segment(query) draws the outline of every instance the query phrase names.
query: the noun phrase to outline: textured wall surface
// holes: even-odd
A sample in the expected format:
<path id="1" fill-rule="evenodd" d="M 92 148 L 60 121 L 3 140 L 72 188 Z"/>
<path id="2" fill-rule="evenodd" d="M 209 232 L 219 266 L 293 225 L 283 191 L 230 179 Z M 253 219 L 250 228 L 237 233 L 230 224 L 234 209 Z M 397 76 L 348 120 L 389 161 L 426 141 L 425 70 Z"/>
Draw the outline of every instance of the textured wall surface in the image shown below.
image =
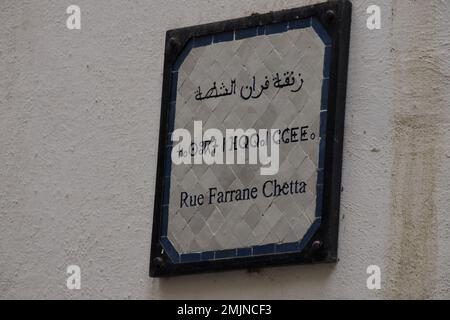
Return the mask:
<path id="1" fill-rule="evenodd" d="M 344 154 L 339 256 L 341 261 L 336 265 L 298 266 L 265 269 L 258 272 L 237 271 L 159 280 L 148 278 L 148 271 L 160 107 L 164 38 L 167 29 L 238 17 L 320 2 L 304 0 L 168 0 L 98 1 L 1 0 L 0 8 L 0 298 L 101 298 L 450 298 L 450 0 L 354 0 Z M 66 8 L 71 4 L 80 5 L 83 27 L 78 31 L 65 28 Z M 382 290 L 371 291 L 366 288 L 366 267 L 374 264 L 382 268 Z M 366 8 L 376 3 L 382 8 L 382 29 L 372 31 L 366 28 Z M 66 289 L 66 266 L 78 264 L 82 271 L 81 291 Z"/>

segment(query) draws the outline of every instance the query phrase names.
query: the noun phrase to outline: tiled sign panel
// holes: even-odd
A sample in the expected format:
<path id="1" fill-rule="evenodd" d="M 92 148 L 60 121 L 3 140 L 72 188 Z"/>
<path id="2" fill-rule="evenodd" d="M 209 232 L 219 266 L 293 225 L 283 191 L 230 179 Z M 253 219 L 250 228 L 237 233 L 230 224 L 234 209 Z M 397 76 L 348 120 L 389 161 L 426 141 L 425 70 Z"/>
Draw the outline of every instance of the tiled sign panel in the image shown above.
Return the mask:
<path id="1" fill-rule="evenodd" d="M 202 121 L 204 131 L 215 128 L 225 133 L 227 129 L 278 129 L 280 153 L 279 171 L 274 175 L 260 175 L 261 164 L 208 164 L 176 165 L 170 162 L 171 145 L 167 149 L 166 156 L 167 168 L 164 189 L 162 244 L 173 263 L 225 259 L 300 251 L 310 237 L 320 225 L 323 184 L 323 172 L 325 152 L 328 86 L 331 46 L 331 38 L 316 18 L 310 18 L 191 39 L 172 68 L 171 77 L 172 85 L 169 126 L 171 131 L 178 128 L 187 129 L 194 137 L 194 121 Z M 190 205 L 190 200 L 201 194 L 207 200 L 201 205 Z M 235 197 L 255 190 L 255 197 Z"/>

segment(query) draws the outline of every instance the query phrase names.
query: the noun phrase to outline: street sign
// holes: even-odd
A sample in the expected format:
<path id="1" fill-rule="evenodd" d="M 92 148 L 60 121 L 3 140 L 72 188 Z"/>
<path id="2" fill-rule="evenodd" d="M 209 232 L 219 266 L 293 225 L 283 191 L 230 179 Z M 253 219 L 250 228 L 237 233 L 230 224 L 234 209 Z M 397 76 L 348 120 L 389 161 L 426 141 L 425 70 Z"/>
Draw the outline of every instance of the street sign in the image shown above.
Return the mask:
<path id="1" fill-rule="evenodd" d="M 256 268 L 272 265 L 336 261 L 343 131 L 351 7 L 348 1 L 333 1 L 328 3 L 216 23 L 174 30 L 167 32 L 158 165 L 150 273 L 153 277 L 236 268 Z"/>

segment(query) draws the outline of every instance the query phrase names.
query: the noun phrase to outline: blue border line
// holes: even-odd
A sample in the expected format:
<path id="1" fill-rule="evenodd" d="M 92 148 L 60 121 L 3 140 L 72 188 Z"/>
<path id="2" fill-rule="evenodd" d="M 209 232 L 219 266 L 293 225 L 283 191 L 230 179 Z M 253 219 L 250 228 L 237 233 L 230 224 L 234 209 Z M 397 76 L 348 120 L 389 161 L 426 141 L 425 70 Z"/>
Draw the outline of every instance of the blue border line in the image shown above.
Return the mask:
<path id="1" fill-rule="evenodd" d="M 264 34 L 269 35 L 273 34 L 282 33 L 288 31 L 288 26 L 289 26 L 288 22 L 284 22 L 280 23 L 270 24 L 266 26 L 266 33 Z"/>
<path id="2" fill-rule="evenodd" d="M 202 252 L 201 255 L 201 260 L 204 261 L 215 260 L 215 251 L 208 251 L 206 252 Z"/>
<path id="3" fill-rule="evenodd" d="M 251 256 L 253 251 L 253 248 L 249 247 L 251 248 L 238 248 L 237 251 L 237 257 L 242 257 Z"/>
<path id="4" fill-rule="evenodd" d="M 166 236 L 162 236 L 160 240 L 161 244 L 163 248 L 166 252 L 168 256 L 169 256 L 173 263 L 179 263 L 180 261 L 180 257 L 178 253 L 170 241 Z"/>
<path id="5" fill-rule="evenodd" d="M 162 228 L 161 244 L 173 263 L 185 263 L 245 257 L 294 252 L 299 252 L 303 250 L 320 226 L 323 203 L 324 164 L 326 148 L 326 135 L 329 83 L 332 52 L 332 40 L 326 30 L 316 18 L 310 18 L 272 24 L 208 36 L 196 38 L 189 41 L 173 65 L 172 71 L 169 113 L 169 131 L 164 164 Z M 321 39 L 325 45 L 320 124 L 320 138 L 319 165 L 316 188 L 317 192 L 316 199 L 316 218 L 301 241 L 289 243 L 260 245 L 244 248 L 238 248 L 226 250 L 211 251 L 196 253 L 179 254 L 167 237 L 168 227 L 168 214 L 170 191 L 171 161 L 171 152 L 172 148 L 171 135 L 173 131 L 175 121 L 178 71 L 185 59 L 193 48 L 210 45 L 214 43 L 233 41 L 263 35 L 270 35 L 285 32 L 289 30 L 299 29 L 312 27 Z"/>
<path id="6" fill-rule="evenodd" d="M 180 257 L 180 262 L 183 263 L 197 262 L 201 261 L 201 254 L 199 253 L 190 253 L 188 254 L 182 254 Z"/>
<path id="7" fill-rule="evenodd" d="M 213 43 L 218 43 L 232 41 L 234 40 L 234 32 L 228 32 L 224 33 L 220 33 L 213 36 Z"/>
<path id="8" fill-rule="evenodd" d="M 313 17 L 311 19 L 311 24 L 316 33 L 317 33 L 325 45 L 326 46 L 330 46 L 332 43 L 332 39 L 329 35 L 325 28 L 322 25 L 319 20 Z"/>
<path id="9" fill-rule="evenodd" d="M 276 244 L 267 244 L 265 245 L 254 246 L 253 249 L 253 256 L 264 255 L 272 254 L 275 253 L 275 248 Z"/>
<path id="10" fill-rule="evenodd" d="M 298 252 L 299 250 L 299 242 L 296 242 L 292 243 L 276 244 L 276 253 L 283 253 L 294 252 Z"/>
<path id="11" fill-rule="evenodd" d="M 258 32 L 258 27 L 251 27 L 253 28 L 249 28 L 235 31 L 235 40 L 240 40 L 257 36 Z"/>
<path id="12" fill-rule="evenodd" d="M 233 258 L 237 256 L 237 249 L 226 249 L 228 250 L 215 251 L 215 260 L 222 259 L 226 259 Z"/>
<path id="13" fill-rule="evenodd" d="M 172 72 L 177 72 L 193 47 L 194 42 L 193 40 L 189 40 L 189 41 L 185 46 L 185 47 L 173 65 L 172 70 Z"/>

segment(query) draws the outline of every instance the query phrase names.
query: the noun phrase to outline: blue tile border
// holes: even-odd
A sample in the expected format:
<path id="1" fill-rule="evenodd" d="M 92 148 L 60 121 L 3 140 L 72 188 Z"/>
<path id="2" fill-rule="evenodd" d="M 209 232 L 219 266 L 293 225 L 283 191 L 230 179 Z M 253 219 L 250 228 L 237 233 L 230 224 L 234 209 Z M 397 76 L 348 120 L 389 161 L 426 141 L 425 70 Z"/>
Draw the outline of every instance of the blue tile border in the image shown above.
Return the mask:
<path id="1" fill-rule="evenodd" d="M 221 259 L 225 259 L 232 258 L 237 256 L 237 249 L 231 249 L 227 250 L 215 251 L 215 260 Z"/>
<path id="2" fill-rule="evenodd" d="M 232 41 L 234 40 L 234 32 L 225 32 L 227 33 L 222 33 L 214 35 L 213 38 L 213 43 L 218 43 Z"/>
<path id="3" fill-rule="evenodd" d="M 263 26 L 259 26 L 258 29 L 257 34 L 258 36 L 263 35 L 265 35 L 266 30 L 266 26 L 265 25 Z"/>
<path id="4" fill-rule="evenodd" d="M 172 75 L 171 83 L 170 96 L 170 102 L 171 104 L 175 104 L 176 103 L 177 91 L 178 73 L 179 72 L 173 72 Z"/>
<path id="5" fill-rule="evenodd" d="M 266 26 L 266 30 L 265 34 L 268 35 L 274 34 L 281 33 L 288 31 L 288 22 L 281 22 L 283 23 L 270 24 Z"/>
<path id="6" fill-rule="evenodd" d="M 321 106 L 321 110 L 326 110 L 328 109 L 328 105 L 329 87 L 329 79 L 324 79 L 322 85 L 322 89 Z"/>
<path id="7" fill-rule="evenodd" d="M 324 67 L 324 72 L 323 76 L 325 79 L 329 79 L 330 78 L 331 66 L 332 51 L 332 47 L 330 46 L 326 46 L 325 49 L 325 53 L 324 62 L 325 60 Z"/>
<path id="8" fill-rule="evenodd" d="M 203 261 L 214 260 L 215 258 L 215 252 L 213 251 L 208 251 L 206 252 L 202 252 L 201 255 L 201 260 Z"/>
<path id="9" fill-rule="evenodd" d="M 332 44 L 332 40 L 330 36 L 323 26 L 322 25 L 319 20 L 313 17 L 311 19 L 311 24 L 313 28 L 319 36 L 325 45 L 325 46 L 329 46 Z"/>
<path id="10" fill-rule="evenodd" d="M 169 171 L 169 176 L 164 177 L 164 183 L 165 187 L 163 191 L 163 205 L 169 205 L 170 189 L 170 185 L 171 181 L 170 180 L 170 173 Z"/>
<path id="11" fill-rule="evenodd" d="M 188 254 L 182 254 L 180 257 L 180 263 L 185 263 L 196 262 L 201 261 L 201 254 L 199 253 L 190 253 Z"/>
<path id="12" fill-rule="evenodd" d="M 319 155 L 319 165 L 318 163 L 319 168 L 317 169 L 324 169 L 325 165 L 326 151 L 326 138 L 321 138 L 320 143 L 319 150 L 320 148 Z"/>
<path id="13" fill-rule="evenodd" d="M 266 244 L 268 245 L 254 246 L 253 249 L 253 254 L 254 256 L 261 255 L 266 255 L 275 253 L 275 244 Z"/>
<path id="14" fill-rule="evenodd" d="M 169 178 L 170 180 L 171 172 L 171 166 L 167 165 L 164 169 L 164 179 Z M 173 147 L 174 146 L 171 145 L 167 146 L 165 151 L 167 155 L 171 155 L 173 148 Z M 168 202 L 167 203 L 163 201 L 163 204 L 167 204 Z M 170 139 L 171 139 L 170 135 L 169 138 Z M 169 182 L 170 184 L 170 181 Z"/>
<path id="15" fill-rule="evenodd" d="M 328 112 L 325 110 L 320 113 L 320 138 L 326 138 L 327 124 Z"/>
<path id="16" fill-rule="evenodd" d="M 240 40 L 257 36 L 258 32 L 258 27 L 251 27 L 253 28 L 249 28 L 235 31 L 235 40 Z"/>
<path id="17" fill-rule="evenodd" d="M 193 40 L 190 40 L 186 45 L 181 53 L 174 63 L 172 68 L 172 72 L 177 72 L 186 58 L 189 53 L 193 47 Z"/>
<path id="18" fill-rule="evenodd" d="M 173 263 L 179 263 L 180 261 L 180 257 L 178 253 L 171 243 L 167 237 L 163 236 L 162 236 L 160 240 L 162 246 Z"/>
<path id="19" fill-rule="evenodd" d="M 175 118 L 176 107 L 176 103 L 175 102 L 171 102 L 169 106 L 169 124 L 168 128 L 169 136 L 170 137 L 174 130 L 174 122 L 175 121 L 170 121 Z M 171 145 L 172 145 L 172 141 L 170 138 L 169 143 Z"/>
<path id="20" fill-rule="evenodd" d="M 317 186 L 316 190 L 317 194 L 316 199 L 316 210 L 315 214 L 316 218 L 320 218 L 321 216 L 323 205 L 323 193 L 324 185 L 318 183 Z"/>
<path id="21" fill-rule="evenodd" d="M 300 242 L 298 252 L 302 251 L 309 242 L 320 226 L 321 222 L 321 220 L 319 216 L 312 224 L 303 238 Z"/>
<path id="22" fill-rule="evenodd" d="M 299 251 L 299 242 L 295 242 L 293 243 L 277 244 L 275 249 L 276 253 L 280 253 L 295 252 Z"/>
<path id="23" fill-rule="evenodd" d="M 194 48 L 211 45 L 213 41 L 213 37 L 211 36 L 203 36 L 205 37 L 200 37 L 194 38 L 193 44 L 193 48 Z"/>
<path id="24" fill-rule="evenodd" d="M 327 32 L 316 18 L 294 20 L 287 22 L 272 24 L 208 36 L 194 38 L 188 42 L 180 55 L 173 64 L 171 81 L 168 140 L 164 163 L 164 181 L 161 244 L 174 264 L 204 261 L 213 261 L 224 259 L 258 256 L 302 251 L 320 226 L 323 201 L 324 166 L 326 147 L 326 131 L 330 72 L 332 55 L 331 38 Z M 313 27 L 325 45 L 323 78 L 320 123 L 320 138 L 319 165 L 316 188 L 317 192 L 316 199 L 316 217 L 304 237 L 297 242 L 278 244 L 274 243 L 244 248 L 183 254 L 179 254 L 167 237 L 168 227 L 168 213 L 170 193 L 171 159 L 171 137 L 174 127 L 175 118 L 178 74 L 179 69 L 191 50 L 197 47 L 206 46 L 216 43 L 239 40 L 262 35 L 270 35 L 285 32 L 289 30 L 299 29 Z"/>
<path id="25" fill-rule="evenodd" d="M 251 256 L 252 254 L 252 248 L 238 248 L 237 251 L 237 257 L 242 257 Z"/>
<path id="26" fill-rule="evenodd" d="M 162 231 L 161 232 L 161 236 L 165 237 L 166 235 L 167 237 L 168 227 L 168 212 L 169 206 L 167 205 L 163 205 L 162 208 L 163 213 L 162 217 L 161 226 Z"/>
<path id="27" fill-rule="evenodd" d="M 289 22 L 289 30 L 300 29 L 311 27 L 311 19 L 300 19 L 298 20 L 294 20 Z"/>
<path id="28" fill-rule="evenodd" d="M 319 169 L 317 170 L 318 172 L 317 181 L 317 185 L 323 185 L 324 179 L 324 169 Z"/>

